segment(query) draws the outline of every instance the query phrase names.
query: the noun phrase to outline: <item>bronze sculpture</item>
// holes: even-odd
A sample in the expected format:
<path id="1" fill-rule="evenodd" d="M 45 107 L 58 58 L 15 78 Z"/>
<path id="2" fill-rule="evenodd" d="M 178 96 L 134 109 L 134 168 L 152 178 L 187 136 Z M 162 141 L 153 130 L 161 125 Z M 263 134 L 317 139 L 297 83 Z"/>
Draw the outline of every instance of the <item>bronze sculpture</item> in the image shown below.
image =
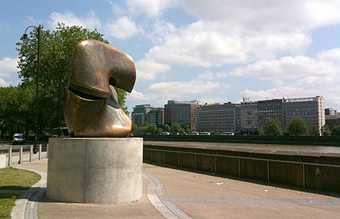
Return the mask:
<path id="1" fill-rule="evenodd" d="M 128 136 L 132 129 L 132 124 L 130 119 L 119 105 L 117 93 L 114 87 L 120 88 L 131 93 L 136 79 L 136 70 L 135 65 L 131 57 L 105 43 L 94 40 L 86 40 L 79 43 L 76 47 L 72 61 L 72 67 L 69 84 L 66 90 L 65 101 L 65 108 L 64 110 L 66 123 L 75 137 L 123 137 Z"/>

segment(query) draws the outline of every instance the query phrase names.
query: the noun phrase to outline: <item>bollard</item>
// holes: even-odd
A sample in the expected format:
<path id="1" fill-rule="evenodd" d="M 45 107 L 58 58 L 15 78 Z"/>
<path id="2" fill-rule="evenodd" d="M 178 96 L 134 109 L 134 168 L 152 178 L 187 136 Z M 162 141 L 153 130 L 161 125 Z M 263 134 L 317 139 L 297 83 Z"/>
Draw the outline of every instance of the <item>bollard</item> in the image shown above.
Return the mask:
<path id="1" fill-rule="evenodd" d="M 10 146 L 8 150 L 9 150 L 8 153 L 8 167 L 10 167 L 12 162 L 12 146 Z"/>
<path id="2" fill-rule="evenodd" d="M 33 145 L 30 145 L 30 149 L 29 158 L 29 162 L 32 162 L 33 152 Z"/>
<path id="3" fill-rule="evenodd" d="M 41 160 L 42 144 L 39 144 L 39 153 L 38 151 L 39 155 L 38 153 L 38 159 Z"/>
<path id="4" fill-rule="evenodd" d="M 24 147 L 20 146 L 19 153 L 19 159 L 18 164 L 22 164 L 23 162 L 23 148 Z"/>

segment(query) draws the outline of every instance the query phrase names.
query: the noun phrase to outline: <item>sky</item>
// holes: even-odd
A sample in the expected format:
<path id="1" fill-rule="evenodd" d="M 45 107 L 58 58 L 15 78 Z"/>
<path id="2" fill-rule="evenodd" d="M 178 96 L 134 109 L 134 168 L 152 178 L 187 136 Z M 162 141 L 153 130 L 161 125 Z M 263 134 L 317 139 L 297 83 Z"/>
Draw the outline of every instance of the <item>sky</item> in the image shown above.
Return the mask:
<path id="1" fill-rule="evenodd" d="M 340 108 L 340 0 L 253 0 L 128 0 L 124 1 L 102 0 L 44 0 L 26 1 L 12 0 L 1 2 L 0 17 L 0 86 L 14 86 L 20 82 L 17 76 L 17 53 L 15 44 L 27 26 L 43 24 L 45 29 L 52 29 L 60 22 L 69 25 L 78 25 L 101 32 L 111 45 L 126 52 L 134 59 L 137 69 L 137 79 L 134 91 L 126 97 L 129 110 L 135 105 L 148 103 L 154 106 L 163 106 L 169 99 L 180 100 L 198 100 L 202 103 L 229 102 L 240 102 L 244 96 L 250 100 L 320 96 L 324 96 L 326 107 Z"/>

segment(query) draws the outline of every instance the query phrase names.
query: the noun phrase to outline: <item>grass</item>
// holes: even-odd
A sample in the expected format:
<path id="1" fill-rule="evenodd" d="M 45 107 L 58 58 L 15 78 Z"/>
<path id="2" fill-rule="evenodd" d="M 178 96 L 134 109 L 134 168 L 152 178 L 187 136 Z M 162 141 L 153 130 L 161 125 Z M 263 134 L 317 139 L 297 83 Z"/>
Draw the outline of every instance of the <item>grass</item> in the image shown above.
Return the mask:
<path id="1" fill-rule="evenodd" d="M 7 168 L 3 169 L 0 169 L 0 219 L 9 219 L 10 217 L 11 209 L 14 207 L 16 198 L 24 191 L 40 180 L 40 176 L 35 173 L 30 171 L 12 168 Z"/>

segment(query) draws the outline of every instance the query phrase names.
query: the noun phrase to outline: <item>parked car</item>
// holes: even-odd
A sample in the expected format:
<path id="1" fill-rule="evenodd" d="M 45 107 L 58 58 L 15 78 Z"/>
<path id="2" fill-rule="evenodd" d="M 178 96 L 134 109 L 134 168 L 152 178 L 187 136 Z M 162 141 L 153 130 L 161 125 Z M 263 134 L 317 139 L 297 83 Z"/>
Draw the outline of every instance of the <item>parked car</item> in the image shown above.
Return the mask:
<path id="1" fill-rule="evenodd" d="M 220 134 L 222 135 L 229 136 L 233 136 L 236 134 L 233 132 L 224 132 L 222 133 Z"/>
<path id="2" fill-rule="evenodd" d="M 25 141 L 24 134 L 22 133 L 15 133 L 13 136 L 13 144 L 23 144 Z"/>
<path id="3" fill-rule="evenodd" d="M 70 131 L 68 127 L 58 127 L 53 129 L 52 130 L 51 137 L 66 137 L 70 136 Z"/>

